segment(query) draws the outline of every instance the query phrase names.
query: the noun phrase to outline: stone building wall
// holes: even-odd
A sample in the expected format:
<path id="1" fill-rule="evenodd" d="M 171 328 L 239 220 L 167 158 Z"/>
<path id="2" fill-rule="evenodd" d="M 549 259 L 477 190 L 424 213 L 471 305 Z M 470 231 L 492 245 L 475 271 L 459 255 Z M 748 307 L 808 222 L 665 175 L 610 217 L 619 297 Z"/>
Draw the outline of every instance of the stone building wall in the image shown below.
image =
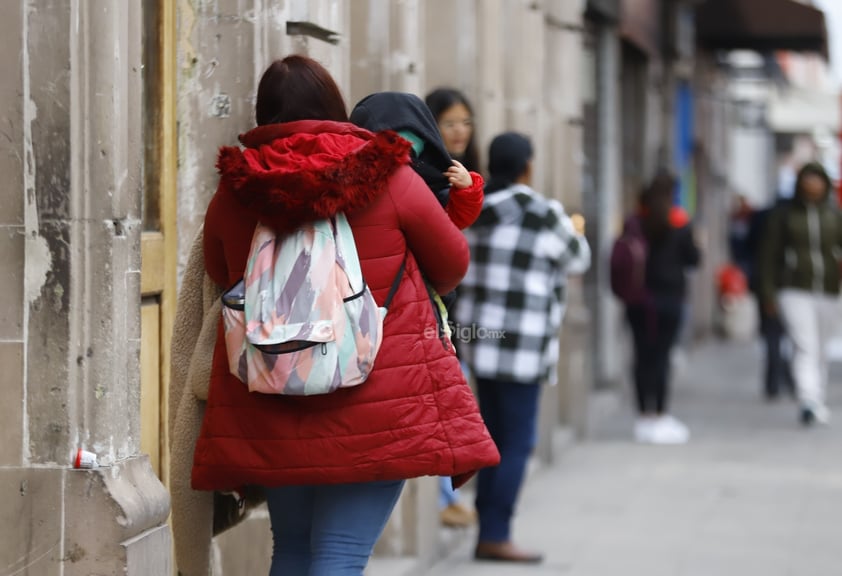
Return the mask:
<path id="1" fill-rule="evenodd" d="M 148 118 L 144 116 L 144 9 L 153 2 L 9 0 L 0 26 L 8 48 L 2 56 L 6 78 L 0 89 L 3 187 L 0 191 L 0 348 L 6 402 L 0 410 L 5 438 L 0 447 L 0 484 L 7 492 L 7 505 L 0 508 L 0 572 L 50 574 L 120 573 L 164 576 L 172 572 L 171 539 L 166 522 L 170 498 L 140 448 L 140 322 L 145 140 Z M 367 93 L 388 89 L 424 93 L 441 84 L 463 89 L 475 105 L 481 153 L 494 134 L 510 128 L 528 132 L 536 142 L 537 186 L 576 210 L 581 204 L 577 157 L 580 144 L 578 55 L 583 1 L 556 0 L 537 3 L 514 0 L 177 0 L 177 260 L 182 266 L 216 184 L 214 165 L 217 148 L 252 126 L 254 98 L 260 74 L 272 60 L 294 52 L 312 55 L 327 66 L 344 92 L 349 108 Z M 411 481 L 377 549 L 378 555 L 414 558 L 419 566 L 431 563 L 438 553 L 437 491 L 435 478 Z M 266 514 L 258 511 L 250 521 L 216 540 L 215 574 L 239 574 L 247 555 L 257 573 L 265 570 L 270 548 Z M 561 387 L 550 392 L 542 419 L 543 454 L 550 455 L 552 430 L 573 413 L 565 384 L 585 377 L 575 344 L 568 342 Z M 80 446 L 99 454 L 100 469 L 72 470 L 72 457 Z M 571 313 L 580 310 L 573 285 Z M 290 22 L 314 24 L 316 28 L 288 26 Z"/>
<path id="2" fill-rule="evenodd" d="M 0 453 L 0 481 L 7 503 L 0 510 L 0 571 L 13 574 L 88 574 L 92 573 L 165 574 L 170 568 L 168 550 L 170 538 L 165 522 L 170 499 L 139 449 L 140 222 L 142 138 L 141 95 L 141 16 L 139 3 L 17 0 L 4 4 L 4 82 L 1 88 L 4 186 L 0 195 L 0 271 L 3 281 L 0 329 L 0 354 L 4 399 L 1 415 L 5 438 Z M 99 454 L 100 469 L 72 470 L 74 454 L 79 446 Z"/>

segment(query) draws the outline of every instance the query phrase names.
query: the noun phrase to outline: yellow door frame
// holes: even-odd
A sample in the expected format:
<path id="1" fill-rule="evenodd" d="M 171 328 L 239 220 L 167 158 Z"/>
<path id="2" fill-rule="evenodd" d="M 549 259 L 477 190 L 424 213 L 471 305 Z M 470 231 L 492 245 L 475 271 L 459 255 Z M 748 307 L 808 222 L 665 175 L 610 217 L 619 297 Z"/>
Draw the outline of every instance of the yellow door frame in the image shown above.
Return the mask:
<path id="1" fill-rule="evenodd" d="M 148 173 L 146 181 L 152 192 L 157 191 L 156 229 L 143 231 L 141 243 L 142 260 L 141 275 L 141 291 L 144 297 L 152 297 L 158 300 L 160 338 L 158 348 L 158 439 L 159 466 L 157 472 L 165 485 L 169 487 L 169 472 L 170 468 L 168 422 L 169 414 L 168 396 L 170 375 L 170 349 L 176 308 L 178 244 L 177 231 L 177 59 L 176 54 L 177 32 L 177 4 L 171 0 L 159 0 L 143 4 L 145 9 L 155 10 L 155 35 L 145 41 L 158 43 L 146 48 L 152 52 L 156 64 L 148 71 L 156 76 L 146 79 L 145 88 L 154 92 L 147 100 L 146 121 L 152 132 L 149 136 L 146 165 Z"/>
<path id="2" fill-rule="evenodd" d="M 169 408 L 170 351 L 177 300 L 177 273 L 178 251 L 177 220 L 177 168 L 178 164 L 177 103 L 177 16 L 176 1 L 163 0 L 160 10 L 161 28 L 161 73 L 162 79 L 160 141 L 160 150 L 161 229 L 164 236 L 164 289 L 161 300 L 161 365 L 162 383 L 161 428 L 162 479 L 169 487 L 169 436 L 168 432 Z"/>

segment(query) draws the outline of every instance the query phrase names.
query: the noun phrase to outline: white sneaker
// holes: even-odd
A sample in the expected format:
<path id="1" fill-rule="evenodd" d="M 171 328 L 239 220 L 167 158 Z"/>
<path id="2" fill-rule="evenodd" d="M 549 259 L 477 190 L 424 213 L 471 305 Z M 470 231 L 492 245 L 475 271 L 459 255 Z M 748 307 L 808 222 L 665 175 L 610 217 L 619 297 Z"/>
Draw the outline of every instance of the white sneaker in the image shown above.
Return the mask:
<path id="1" fill-rule="evenodd" d="M 652 443 L 652 438 L 654 429 L 657 422 L 657 419 L 653 417 L 640 417 L 635 421 L 634 430 L 634 438 L 637 443 Z"/>
<path id="2" fill-rule="evenodd" d="M 816 409 L 816 421 L 820 424 L 830 424 L 830 410 L 823 404 Z"/>
<path id="3" fill-rule="evenodd" d="M 689 441 L 690 433 L 686 425 L 685 425 L 677 419 L 669 415 L 664 415 L 656 419 L 652 431 L 650 443 L 664 445 L 671 445 L 684 444 Z"/>
<path id="4" fill-rule="evenodd" d="M 831 417 L 829 409 L 823 404 L 813 406 L 807 405 L 801 407 L 800 416 L 801 422 L 806 428 L 815 424 L 824 425 L 829 425 Z"/>

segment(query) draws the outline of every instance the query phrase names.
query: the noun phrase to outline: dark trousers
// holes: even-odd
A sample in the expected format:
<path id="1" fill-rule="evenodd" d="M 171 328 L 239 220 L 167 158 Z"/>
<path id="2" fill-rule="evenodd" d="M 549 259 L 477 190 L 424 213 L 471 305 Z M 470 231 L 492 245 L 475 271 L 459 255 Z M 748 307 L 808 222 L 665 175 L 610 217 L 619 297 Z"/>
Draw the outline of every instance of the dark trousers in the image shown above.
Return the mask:
<path id="1" fill-rule="evenodd" d="M 634 381 L 638 411 L 642 414 L 664 413 L 668 412 L 669 390 L 669 379 L 671 352 L 676 342 L 682 319 L 682 304 L 680 300 L 658 302 L 650 306 L 628 306 L 626 312 L 627 318 L 631 328 L 634 344 Z"/>
<path id="2" fill-rule="evenodd" d="M 761 334 L 763 340 L 765 355 L 764 386 L 764 392 L 767 397 L 774 398 L 782 391 L 793 393 L 794 389 L 794 383 L 789 355 L 784 353 L 783 346 L 786 339 L 786 331 L 780 316 L 768 316 L 761 310 L 760 322 Z"/>
<path id="3" fill-rule="evenodd" d="M 495 442 L 501 455 L 500 465 L 481 469 L 477 476 L 476 504 L 479 520 L 479 542 L 504 542 L 510 540 L 511 521 L 530 455 L 536 445 L 538 403 L 540 392 L 540 384 L 525 384 L 477 378 L 477 387 L 480 411 L 492 438 Z"/>

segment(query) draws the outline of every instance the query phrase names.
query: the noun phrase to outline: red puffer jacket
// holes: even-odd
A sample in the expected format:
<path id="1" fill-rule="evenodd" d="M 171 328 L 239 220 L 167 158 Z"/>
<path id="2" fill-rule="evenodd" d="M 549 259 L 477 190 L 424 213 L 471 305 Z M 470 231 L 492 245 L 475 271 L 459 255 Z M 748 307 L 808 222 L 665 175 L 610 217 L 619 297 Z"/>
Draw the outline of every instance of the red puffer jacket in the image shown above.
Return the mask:
<path id="1" fill-rule="evenodd" d="M 436 337 L 436 321 L 422 276 L 441 294 L 452 290 L 466 272 L 469 256 L 466 242 L 420 177 L 408 165 L 408 145 L 393 132 L 373 134 L 347 123 L 302 121 L 256 128 L 240 138 L 247 149 L 221 148 L 218 165 L 222 181 L 207 211 L 204 228 L 206 269 L 220 287 L 232 286 L 243 274 L 257 218 L 279 231 L 290 230 L 302 222 L 345 212 L 353 229 L 364 276 L 378 303 L 382 304 L 406 253 L 406 269 L 384 323 L 384 338 L 372 372 L 365 384 L 326 395 L 303 397 L 250 394 L 245 384 L 229 374 L 220 320 L 205 417 L 194 455 L 192 484 L 195 489 L 226 490 L 248 485 L 326 484 L 409 478 L 424 475 L 451 475 L 458 486 L 479 468 L 498 464 L 499 454 L 487 431 L 452 349 Z"/>

